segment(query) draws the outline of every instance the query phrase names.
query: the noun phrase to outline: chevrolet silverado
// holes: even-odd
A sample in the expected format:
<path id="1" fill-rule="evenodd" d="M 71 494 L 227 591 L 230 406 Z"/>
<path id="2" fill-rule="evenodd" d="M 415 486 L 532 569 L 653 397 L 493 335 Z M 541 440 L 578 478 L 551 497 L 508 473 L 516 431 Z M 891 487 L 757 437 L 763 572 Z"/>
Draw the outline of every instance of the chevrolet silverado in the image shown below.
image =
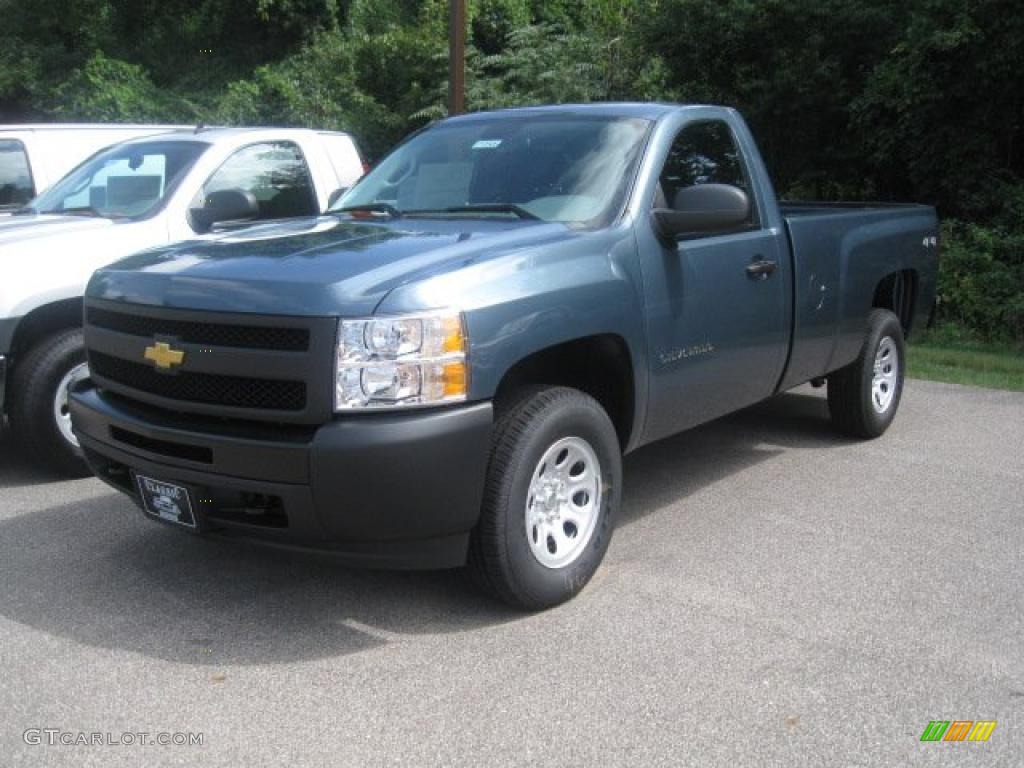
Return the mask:
<path id="1" fill-rule="evenodd" d="M 906 334 L 926 323 L 935 292 L 938 242 L 935 210 L 921 205 L 779 203 L 753 138 L 734 109 L 660 104 L 597 104 L 508 110 L 449 118 L 412 135 L 347 192 L 326 215 L 143 252 L 97 271 L 85 298 L 85 341 L 92 378 L 72 392 L 72 424 L 98 477 L 132 497 L 147 516 L 184 530 L 247 538 L 287 547 L 330 551 L 353 563 L 388 567 L 468 569 L 489 592 L 515 605 L 538 609 L 565 601 L 585 586 L 608 548 L 622 494 L 622 454 L 807 382 L 826 385 L 831 418 L 840 431 L 863 438 L 879 437 L 893 421 L 904 385 Z"/>

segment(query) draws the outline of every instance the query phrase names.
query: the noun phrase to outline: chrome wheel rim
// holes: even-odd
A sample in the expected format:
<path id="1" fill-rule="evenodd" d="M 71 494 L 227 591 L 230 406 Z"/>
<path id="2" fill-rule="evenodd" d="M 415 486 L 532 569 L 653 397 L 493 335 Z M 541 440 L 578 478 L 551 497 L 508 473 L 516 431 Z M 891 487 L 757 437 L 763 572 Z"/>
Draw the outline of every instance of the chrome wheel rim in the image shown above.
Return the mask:
<path id="1" fill-rule="evenodd" d="M 558 440 L 547 449 L 536 466 L 531 479 L 525 509 L 525 530 L 531 553 L 540 564 L 551 569 L 563 568 L 575 562 L 581 555 L 592 537 L 601 508 L 602 496 L 602 481 L 599 461 L 595 452 L 588 442 L 579 437 L 569 437 Z"/>
<path id="2" fill-rule="evenodd" d="M 872 404 L 875 411 L 880 414 L 886 413 L 894 399 L 898 385 L 899 363 L 899 353 L 894 340 L 886 335 L 879 343 L 874 362 L 872 384 Z"/>
<path id="3" fill-rule="evenodd" d="M 71 422 L 69 407 L 69 393 L 71 388 L 80 381 L 88 378 L 89 374 L 87 363 L 81 363 L 68 370 L 60 381 L 55 391 L 53 405 L 53 415 L 59 432 L 66 442 L 75 448 L 79 448 L 79 442 L 73 432 Z"/>

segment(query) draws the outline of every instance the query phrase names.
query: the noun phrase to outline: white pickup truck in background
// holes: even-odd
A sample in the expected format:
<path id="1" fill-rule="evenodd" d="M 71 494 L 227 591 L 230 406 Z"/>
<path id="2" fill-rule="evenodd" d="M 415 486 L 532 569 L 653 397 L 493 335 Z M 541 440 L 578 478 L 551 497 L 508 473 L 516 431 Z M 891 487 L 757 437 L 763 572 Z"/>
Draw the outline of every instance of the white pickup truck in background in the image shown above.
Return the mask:
<path id="1" fill-rule="evenodd" d="M 24 205 L 99 150 L 126 140 L 188 127 L 171 125 L 83 124 L 56 123 L 52 124 L 22 124 L 0 125 L 0 217 L 6 216 Z"/>
<path id="2" fill-rule="evenodd" d="M 68 476 L 88 474 L 71 429 L 66 400 L 69 388 L 88 375 L 81 333 L 82 293 L 94 270 L 141 250 L 182 240 L 212 238 L 251 222 L 320 215 L 342 190 L 352 185 L 365 170 L 355 141 L 348 134 L 300 129 L 246 128 L 200 129 L 162 133 L 121 143 L 95 155 L 11 216 L 0 221 L 0 407 L 21 445 L 39 460 Z"/>

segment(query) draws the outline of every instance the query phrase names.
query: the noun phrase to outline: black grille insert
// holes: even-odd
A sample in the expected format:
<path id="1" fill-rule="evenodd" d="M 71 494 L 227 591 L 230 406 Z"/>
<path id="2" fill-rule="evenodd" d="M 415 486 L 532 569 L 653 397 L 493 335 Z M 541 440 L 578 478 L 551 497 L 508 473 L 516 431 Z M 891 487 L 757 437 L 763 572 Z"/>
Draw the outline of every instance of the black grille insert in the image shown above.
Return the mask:
<path id="1" fill-rule="evenodd" d="M 200 463 L 213 464 L 212 450 L 207 447 L 184 444 L 151 438 L 111 425 L 110 430 L 111 437 L 115 440 L 150 452 L 188 460 Z"/>
<path id="2" fill-rule="evenodd" d="M 171 375 L 159 373 L 147 365 L 121 359 L 90 350 L 89 364 L 92 371 L 98 376 L 134 389 L 168 399 L 251 409 L 290 411 L 302 411 L 306 405 L 306 384 L 301 381 L 264 379 L 182 371 Z"/>
<path id="3" fill-rule="evenodd" d="M 117 312 L 97 307 L 87 307 L 87 322 L 94 326 L 135 336 L 150 337 L 161 335 L 173 336 L 185 342 L 202 345 L 286 351 L 306 351 L 309 346 L 310 335 L 308 329 L 300 328 L 198 322 Z"/>

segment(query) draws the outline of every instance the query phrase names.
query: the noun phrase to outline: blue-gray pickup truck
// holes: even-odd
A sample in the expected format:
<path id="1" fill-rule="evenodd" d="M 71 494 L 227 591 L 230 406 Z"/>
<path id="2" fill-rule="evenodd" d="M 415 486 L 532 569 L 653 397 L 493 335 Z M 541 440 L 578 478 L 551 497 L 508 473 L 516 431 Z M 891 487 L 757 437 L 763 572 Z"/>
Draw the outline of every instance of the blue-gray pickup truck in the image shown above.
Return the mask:
<path id="1" fill-rule="evenodd" d="M 215 241 L 189 242 L 139 253 L 95 273 L 87 289 L 84 321 L 91 379 L 72 392 L 72 421 L 86 458 L 97 476 L 132 497 L 147 516 L 181 528 L 335 553 L 351 563 L 404 568 L 466 567 L 483 586 L 502 599 L 531 609 L 554 605 L 578 593 L 598 567 L 609 544 L 622 494 L 622 454 L 804 383 L 827 384 L 830 417 L 842 432 L 864 438 L 881 436 L 896 415 L 904 380 L 906 335 L 927 322 L 935 294 L 938 244 L 935 210 L 917 205 L 779 203 L 751 134 L 735 110 L 710 106 L 604 104 L 517 109 L 449 118 L 410 136 L 318 218 L 238 229 Z M 228 194 L 218 219 L 235 216 Z"/>

